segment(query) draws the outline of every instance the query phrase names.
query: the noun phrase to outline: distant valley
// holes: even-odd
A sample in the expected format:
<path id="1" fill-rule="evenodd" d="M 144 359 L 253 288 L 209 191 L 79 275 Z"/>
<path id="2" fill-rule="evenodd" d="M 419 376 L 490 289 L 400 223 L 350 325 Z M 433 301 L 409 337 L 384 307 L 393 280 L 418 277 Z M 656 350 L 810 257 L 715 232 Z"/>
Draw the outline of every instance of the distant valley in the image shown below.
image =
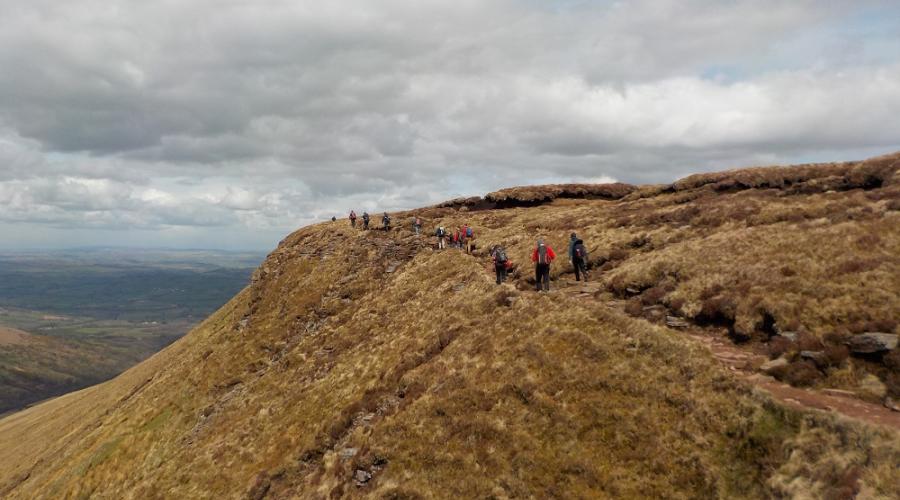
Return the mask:
<path id="1" fill-rule="evenodd" d="M 60 251 L 0 253 L 0 413 L 16 410 L 38 401 L 106 380 L 153 354 L 186 333 L 195 323 L 213 312 L 247 284 L 251 273 L 264 256 L 260 254 L 207 251 L 182 251 L 97 248 Z"/>

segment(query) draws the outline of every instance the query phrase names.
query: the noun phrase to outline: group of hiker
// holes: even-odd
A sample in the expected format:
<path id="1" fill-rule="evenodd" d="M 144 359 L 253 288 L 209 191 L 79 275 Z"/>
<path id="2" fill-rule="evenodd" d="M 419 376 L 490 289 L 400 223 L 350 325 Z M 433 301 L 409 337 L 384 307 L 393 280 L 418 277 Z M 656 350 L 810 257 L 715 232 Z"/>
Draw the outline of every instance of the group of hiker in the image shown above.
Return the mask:
<path id="1" fill-rule="evenodd" d="M 532 252 L 531 259 L 535 267 L 535 286 L 537 291 L 549 291 L 550 283 L 550 267 L 556 256 L 554 249 L 544 242 L 543 238 L 539 238 Z M 453 230 L 448 230 L 442 226 L 436 228 L 437 248 L 441 250 L 451 247 L 465 249 L 466 254 L 471 254 L 475 248 L 474 242 L 475 236 L 474 229 L 467 223 Z M 583 240 L 573 232 L 570 236 L 568 247 L 568 258 L 573 265 L 576 281 L 587 280 L 587 271 L 588 253 Z M 496 245 L 489 250 L 496 275 L 496 283 L 501 284 L 506 280 L 513 265 L 502 245 Z M 421 234 L 422 222 L 418 216 L 412 216 L 412 229 L 416 235 Z M 382 218 L 382 230 L 391 231 L 391 219 L 386 211 Z M 364 230 L 369 230 L 370 215 L 363 211 L 362 220 Z M 354 210 L 350 210 L 349 219 L 352 227 L 356 227 L 357 216 Z"/>
<path id="2" fill-rule="evenodd" d="M 532 252 L 531 259 L 535 266 L 535 286 L 537 291 L 549 291 L 550 281 L 550 265 L 556 259 L 556 254 L 552 248 L 544 242 L 543 238 L 539 238 Z M 570 236 L 568 248 L 568 255 L 575 272 L 576 281 L 587 281 L 587 271 L 588 253 L 583 240 L 573 232 Z M 491 251 L 491 255 L 495 270 L 497 284 L 504 282 L 507 278 L 508 273 L 512 266 L 505 249 L 500 245 L 495 245 Z"/>
<path id="3" fill-rule="evenodd" d="M 474 241 L 475 237 L 473 228 L 466 223 L 458 228 L 453 232 L 447 230 L 443 226 L 436 228 L 435 233 L 438 242 L 437 249 L 443 249 L 447 248 L 448 244 L 453 247 L 462 249 L 464 248 L 466 253 L 471 254 L 474 249 Z"/>
<path id="4" fill-rule="evenodd" d="M 387 212 L 384 212 L 382 219 L 382 230 L 390 231 L 391 225 L 391 219 Z M 369 214 L 364 211 L 361 218 L 362 220 L 362 228 L 365 230 L 369 230 L 369 227 L 371 218 Z M 356 228 L 357 215 L 354 210 L 350 210 L 349 219 L 352 227 Z"/>

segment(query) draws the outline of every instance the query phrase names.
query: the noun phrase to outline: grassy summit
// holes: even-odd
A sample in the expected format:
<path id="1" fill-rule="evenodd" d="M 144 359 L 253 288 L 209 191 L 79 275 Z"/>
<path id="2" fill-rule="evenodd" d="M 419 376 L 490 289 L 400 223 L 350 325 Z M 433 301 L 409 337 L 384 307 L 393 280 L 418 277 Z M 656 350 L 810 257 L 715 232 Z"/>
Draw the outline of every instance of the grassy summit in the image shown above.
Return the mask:
<path id="1" fill-rule="evenodd" d="M 350 496 L 385 498 L 594 498 L 598 497 L 751 498 L 778 496 L 809 498 L 896 497 L 900 443 L 897 433 L 820 412 L 787 409 L 734 377 L 691 339 L 644 318 L 654 305 L 688 320 L 711 323 L 736 340 L 769 352 L 778 332 L 797 331 L 801 341 L 836 349 L 858 331 L 894 329 L 900 304 L 897 252 L 900 229 L 898 155 L 858 164 L 751 170 L 689 178 L 667 187 L 553 187 L 513 190 L 416 211 L 432 226 L 474 225 L 479 252 L 433 251 L 431 239 L 400 230 L 389 233 L 351 230 L 345 221 L 304 227 L 284 240 L 255 274 L 253 283 L 183 339 L 110 382 L 53 400 L 0 420 L 0 494 L 13 498 L 95 497 L 100 498 L 318 498 Z M 572 229 L 588 242 L 599 292 L 589 298 L 558 291 L 540 295 L 530 291 L 528 254 L 540 234 L 562 255 Z M 857 358 L 834 352 L 834 359 L 798 383 L 854 387 L 871 376 L 896 395 L 897 367 L 889 356 Z M 502 242 L 520 268 L 509 286 L 495 286 L 483 249 Z M 803 361 L 789 344 L 778 354 L 791 358 L 783 377 L 795 376 Z M 562 256 L 552 269 L 555 277 L 570 271 Z M 627 313 L 608 305 L 625 300 Z M 405 224 L 408 214 L 395 214 L 395 223 Z"/>

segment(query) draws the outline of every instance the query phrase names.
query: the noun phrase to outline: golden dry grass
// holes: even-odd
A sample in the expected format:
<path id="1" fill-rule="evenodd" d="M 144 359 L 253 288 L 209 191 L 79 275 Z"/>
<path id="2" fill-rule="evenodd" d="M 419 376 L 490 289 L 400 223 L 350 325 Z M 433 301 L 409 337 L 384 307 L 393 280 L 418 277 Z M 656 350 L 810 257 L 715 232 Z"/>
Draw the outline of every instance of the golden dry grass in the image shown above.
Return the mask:
<path id="1" fill-rule="evenodd" d="M 4 326 L 0 326 L 0 346 L 21 345 L 28 344 L 30 335 L 26 332 L 16 329 Z"/>
<path id="2" fill-rule="evenodd" d="M 430 239 L 404 232 L 355 232 L 341 222 L 306 227 L 285 239 L 255 274 L 254 283 L 187 336 L 113 381 L 45 403 L 0 421 L 0 494 L 12 498 L 319 498 L 349 496 L 384 498 L 634 498 L 638 497 L 711 498 L 897 496 L 900 443 L 896 434 L 829 416 L 785 409 L 730 377 L 704 350 L 672 332 L 592 302 L 555 292 L 539 295 L 526 290 L 531 246 L 538 235 L 545 236 L 561 256 L 553 271 L 555 277 L 568 272 L 564 256 L 569 232 L 576 229 L 593 251 L 594 274 L 611 296 L 633 287 L 689 317 L 697 317 L 705 302 L 726 293 L 735 306 L 735 328 L 747 328 L 762 311 L 819 335 L 854 322 L 890 320 L 899 304 L 895 252 L 900 227 L 890 178 L 877 187 L 780 195 L 752 187 L 719 191 L 704 188 L 638 190 L 619 201 L 558 198 L 539 207 L 476 211 L 440 207 L 421 211 L 431 226 L 475 225 L 479 250 L 475 256 L 430 250 Z M 502 242 L 520 269 L 511 286 L 495 286 L 482 250 Z M 362 486 L 353 479 L 359 470 L 372 475 Z"/>

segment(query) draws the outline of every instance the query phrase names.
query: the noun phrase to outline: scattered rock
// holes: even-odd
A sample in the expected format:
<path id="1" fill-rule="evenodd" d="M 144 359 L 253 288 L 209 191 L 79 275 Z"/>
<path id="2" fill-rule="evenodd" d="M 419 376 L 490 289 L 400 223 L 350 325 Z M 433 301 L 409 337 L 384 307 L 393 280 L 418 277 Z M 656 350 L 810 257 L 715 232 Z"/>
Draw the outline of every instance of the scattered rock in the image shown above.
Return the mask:
<path id="1" fill-rule="evenodd" d="M 395 272 L 399 264 L 395 263 L 390 263 L 385 270 L 386 273 L 391 273 Z"/>
<path id="2" fill-rule="evenodd" d="M 353 457 L 358 453 L 358 449 L 356 448 L 352 448 L 348 447 L 341 450 L 340 453 L 341 458 L 347 459 Z"/>
<path id="3" fill-rule="evenodd" d="M 690 325 L 686 320 L 673 316 L 666 316 L 666 325 L 673 328 L 686 328 Z"/>
<path id="4" fill-rule="evenodd" d="M 798 333 L 796 332 L 792 332 L 788 331 L 786 332 L 782 332 L 778 334 L 778 335 L 787 339 L 791 341 L 792 342 L 796 342 L 798 337 Z"/>
<path id="5" fill-rule="evenodd" d="M 639 289 L 631 287 L 627 287 L 625 291 L 629 294 L 633 295 L 637 295 L 641 293 Z"/>
<path id="6" fill-rule="evenodd" d="M 773 372 L 785 367 L 788 366 L 789 362 L 786 358 L 781 357 L 774 360 L 769 361 L 765 363 L 760 366 L 760 370 L 765 373 L 770 374 Z"/>
<path id="7" fill-rule="evenodd" d="M 357 484 L 361 485 L 367 483 L 372 478 L 372 474 L 366 471 L 361 469 L 357 469 L 354 475 L 354 479 L 356 480 Z"/>
<path id="8" fill-rule="evenodd" d="M 452 288 L 454 292 L 458 292 L 462 291 L 465 287 L 465 285 L 461 283 L 453 286 L 453 288 Z"/>
<path id="9" fill-rule="evenodd" d="M 869 354 L 892 350 L 897 348 L 898 342 L 898 335 L 894 334 L 868 332 L 852 336 L 847 344 L 852 352 L 860 354 Z"/>
<path id="10" fill-rule="evenodd" d="M 884 406 L 892 411 L 896 412 L 900 412 L 900 404 L 892 398 L 890 397 L 886 397 L 884 401 Z"/>

